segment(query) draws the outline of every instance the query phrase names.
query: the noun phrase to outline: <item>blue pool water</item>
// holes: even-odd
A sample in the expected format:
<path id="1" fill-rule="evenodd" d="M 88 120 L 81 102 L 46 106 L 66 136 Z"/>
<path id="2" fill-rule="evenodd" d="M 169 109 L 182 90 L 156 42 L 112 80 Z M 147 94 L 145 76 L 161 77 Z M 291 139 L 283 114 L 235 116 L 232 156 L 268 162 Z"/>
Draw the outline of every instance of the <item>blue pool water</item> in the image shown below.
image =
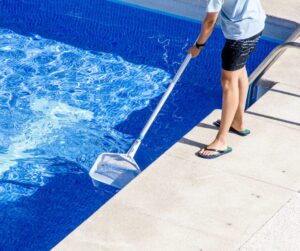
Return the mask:
<path id="1" fill-rule="evenodd" d="M 153 110 L 163 92 L 185 56 L 186 51 L 199 33 L 200 24 L 103 0 L 1 0 L 0 5 L 0 198 L 0 250 L 49 250 L 113 196 L 117 193 L 116 189 L 104 185 L 95 190 L 87 173 L 100 152 L 126 152 Z M 224 41 L 221 31 L 217 29 L 199 58 L 192 61 L 150 131 L 135 158 L 143 170 L 215 108 L 221 108 L 220 65 L 220 54 Z M 250 73 L 278 43 L 262 39 L 247 66 Z"/>

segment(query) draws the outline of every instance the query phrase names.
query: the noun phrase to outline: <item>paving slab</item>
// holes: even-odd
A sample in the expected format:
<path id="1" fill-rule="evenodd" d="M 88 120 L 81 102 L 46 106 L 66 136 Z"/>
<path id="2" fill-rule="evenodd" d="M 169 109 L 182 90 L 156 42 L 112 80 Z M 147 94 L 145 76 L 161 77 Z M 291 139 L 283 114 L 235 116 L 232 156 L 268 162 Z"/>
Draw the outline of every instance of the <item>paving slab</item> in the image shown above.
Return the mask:
<path id="1" fill-rule="evenodd" d="M 263 99 L 259 99 L 249 110 L 249 114 L 255 115 L 267 118 L 271 121 L 287 126 L 292 127 L 296 129 L 300 129 L 300 113 L 294 112 L 299 110 L 300 100 L 300 81 L 297 86 L 293 86 L 288 84 L 282 83 L 277 84 L 271 88 L 267 94 Z M 299 54 L 300 56 L 300 49 Z M 300 73 L 299 78 L 300 80 Z"/>
<path id="2" fill-rule="evenodd" d="M 203 245 L 198 247 L 207 250 L 219 250 L 223 249 L 232 250 L 238 246 L 260 227 L 270 215 L 274 214 L 277 210 L 291 195 L 290 191 L 284 189 L 243 177 L 229 174 L 194 163 L 184 160 L 166 156 L 158 161 L 151 168 L 156 169 L 149 172 L 147 176 L 147 181 L 142 179 L 137 180 L 135 186 L 140 188 L 131 194 L 127 193 L 119 197 L 119 201 L 125 205 L 132 207 L 148 215 L 154 215 L 169 222 L 173 222 L 185 227 L 191 228 L 200 231 L 199 238 L 203 243 L 207 236 L 213 236 L 220 240 L 226 240 L 227 245 L 213 242 L 208 246 Z M 133 201 L 132 196 L 135 197 Z"/>
<path id="3" fill-rule="evenodd" d="M 274 64 L 269 71 L 265 74 L 264 78 L 270 81 L 272 81 L 276 83 L 283 83 L 286 85 L 298 88 L 300 87 L 300 73 L 299 69 L 300 61 L 300 49 L 291 48 L 287 50 L 286 50 L 280 58 Z M 299 37 L 296 41 L 296 42 L 300 43 L 300 39 Z M 300 13 L 300 9 L 299 12 L 297 13 Z"/>
<path id="4" fill-rule="evenodd" d="M 125 251 L 156 250 L 160 250 L 163 246 L 165 251 L 182 250 L 192 250 L 199 251 L 198 247 L 201 246 L 201 241 L 198 231 L 175 224 L 150 215 L 141 213 L 137 210 L 118 204 L 112 202 L 111 206 L 103 208 L 101 215 L 95 214 L 89 218 L 82 228 L 78 228 L 71 237 L 67 238 L 59 245 L 52 250 L 87 251 L 106 251 L 110 250 Z M 216 237 L 206 236 L 210 242 L 218 241 Z"/>
<path id="5" fill-rule="evenodd" d="M 300 230 L 300 195 L 298 194 L 292 199 L 277 213 L 247 242 L 241 247 L 240 251 L 263 251 L 267 250 L 278 251 L 296 251 L 300 250 Z"/>

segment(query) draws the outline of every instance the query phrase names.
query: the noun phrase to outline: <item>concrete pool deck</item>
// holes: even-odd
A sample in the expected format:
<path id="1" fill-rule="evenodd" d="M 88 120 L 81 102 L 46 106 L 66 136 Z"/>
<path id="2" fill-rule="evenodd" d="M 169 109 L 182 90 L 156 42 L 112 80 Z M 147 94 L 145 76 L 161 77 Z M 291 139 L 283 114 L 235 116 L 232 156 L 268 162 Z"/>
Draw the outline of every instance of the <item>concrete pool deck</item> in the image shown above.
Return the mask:
<path id="1" fill-rule="evenodd" d="M 244 138 L 231 134 L 229 139 L 235 151 L 225 158 L 210 161 L 196 158 L 194 154 L 202 144 L 208 143 L 215 134 L 217 129 L 210 125 L 216 119 L 220 117 L 220 110 L 215 111 L 184 137 L 125 188 L 56 247 L 55 250 L 189 250 L 241 250 L 267 250 L 269 249 L 257 249 L 257 245 L 268 247 L 270 238 L 278 241 L 276 250 L 300 250 L 300 226 L 299 216 L 300 200 L 300 176 L 298 142 L 300 142 L 300 113 L 295 114 L 295 110 L 300 107 L 300 89 L 283 84 L 278 84 L 253 106 L 247 113 L 248 126 L 252 129 L 252 135 Z M 281 100 L 281 106 L 274 104 L 277 99 Z M 287 246 L 291 249 L 280 249 Z M 273 225 L 277 221 L 282 223 Z"/>
<path id="2" fill-rule="evenodd" d="M 277 84 L 247 111 L 247 125 L 252 131 L 251 135 L 243 138 L 230 133 L 229 141 L 234 151 L 225 157 L 214 160 L 206 160 L 195 157 L 194 153 L 203 145 L 209 143 L 216 133 L 216 128 L 210 124 L 220 117 L 220 110 L 214 111 L 157 160 L 152 165 L 55 247 L 54 250 L 90 250 L 110 251 L 129 250 L 199 251 L 256 250 L 280 250 L 289 251 L 300 250 L 300 144 L 300 52 L 291 48 L 283 54 L 266 75 L 265 79 Z M 298 2 L 290 0 L 282 1 L 263 0 L 267 13 L 291 20 L 300 23 L 300 7 Z"/>

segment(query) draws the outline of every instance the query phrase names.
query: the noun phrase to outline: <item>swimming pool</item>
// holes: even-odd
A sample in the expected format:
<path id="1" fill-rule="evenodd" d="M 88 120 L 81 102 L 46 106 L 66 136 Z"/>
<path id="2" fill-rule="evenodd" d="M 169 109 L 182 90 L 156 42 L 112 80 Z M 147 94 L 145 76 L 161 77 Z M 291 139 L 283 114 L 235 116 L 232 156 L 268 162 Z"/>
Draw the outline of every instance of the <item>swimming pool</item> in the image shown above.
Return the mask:
<path id="1" fill-rule="evenodd" d="M 198 23 L 102 0 L 42 0 L 5 0 L 0 2 L 0 109 L 2 117 L 0 124 L 0 250 L 49 250 L 115 194 L 117 190 L 104 185 L 96 190 L 87 173 L 99 153 L 106 151 L 126 152 L 146 121 L 184 57 L 187 50 L 198 34 L 200 28 Z M 221 107 L 220 70 L 220 53 L 224 40 L 218 28 L 199 58 L 191 62 L 167 103 L 150 131 L 136 156 L 137 163 L 144 169 L 214 109 Z M 262 39 L 247 66 L 250 73 L 278 43 Z"/>

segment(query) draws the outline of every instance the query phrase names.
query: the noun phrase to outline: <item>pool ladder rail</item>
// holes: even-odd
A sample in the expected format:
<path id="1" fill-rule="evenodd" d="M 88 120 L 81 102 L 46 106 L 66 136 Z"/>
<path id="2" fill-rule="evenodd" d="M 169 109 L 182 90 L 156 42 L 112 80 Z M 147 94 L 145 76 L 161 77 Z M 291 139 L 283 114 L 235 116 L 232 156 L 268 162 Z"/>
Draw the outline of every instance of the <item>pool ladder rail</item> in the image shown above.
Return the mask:
<path id="1" fill-rule="evenodd" d="M 293 48 L 300 49 L 300 44 L 299 42 L 295 42 L 296 39 L 300 37 L 300 26 L 287 40 L 286 42 L 280 45 L 273 49 L 271 53 L 265 59 L 256 69 L 250 76 L 249 79 L 250 86 L 249 89 L 247 101 L 246 108 L 248 108 L 255 102 L 256 96 L 255 98 L 256 89 L 258 85 L 259 81 L 262 77 L 278 59 L 284 52 L 285 50 L 289 48 Z"/>

